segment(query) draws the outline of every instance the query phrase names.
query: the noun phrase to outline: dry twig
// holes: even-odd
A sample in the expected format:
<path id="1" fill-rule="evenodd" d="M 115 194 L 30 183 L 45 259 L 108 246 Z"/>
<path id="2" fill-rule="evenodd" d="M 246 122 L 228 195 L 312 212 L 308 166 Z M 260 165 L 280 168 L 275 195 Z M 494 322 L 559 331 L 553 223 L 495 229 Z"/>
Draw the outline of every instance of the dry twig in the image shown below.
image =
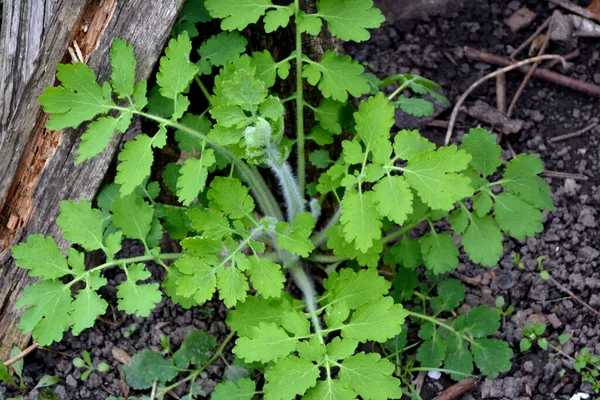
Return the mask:
<path id="1" fill-rule="evenodd" d="M 568 61 L 573 59 L 579 57 L 580 53 L 580 49 L 575 49 L 575 50 L 563 56 L 564 60 Z M 551 69 L 555 66 L 561 62 L 561 60 L 552 60 L 547 63 L 540 68 L 545 69 Z"/>
<path id="2" fill-rule="evenodd" d="M 513 98 L 507 112 L 507 117 L 510 118 L 518 100 L 523 92 L 529 81 L 539 65 L 542 60 L 538 60 L 532 65 L 527 73 L 518 89 Z M 544 54 L 549 44 L 550 39 L 552 31 L 552 17 L 550 17 L 550 21 L 546 35 L 544 41 L 539 50 L 537 56 L 540 56 Z"/>
<path id="3" fill-rule="evenodd" d="M 452 386 L 446 389 L 432 400 L 452 400 L 458 398 L 467 392 L 472 390 L 476 388 L 477 384 L 475 380 L 471 378 L 467 378 L 458 382 Z"/>
<path id="4" fill-rule="evenodd" d="M 548 17 L 538 28 L 531 36 L 516 49 L 511 53 L 509 57 L 513 59 L 524 49 L 537 37 L 541 34 L 541 32 L 549 26 L 552 17 Z"/>
<path id="5" fill-rule="evenodd" d="M 600 86 L 574 79 L 558 73 L 544 69 L 537 69 L 533 75 L 537 77 L 588 95 L 600 98 Z M 507 58 L 484 52 L 471 48 L 465 46 L 464 55 L 471 60 L 476 60 L 495 65 L 503 66 L 516 65 L 515 63 Z M 521 67 L 517 69 L 523 73 L 527 73 L 528 69 L 524 67 Z M 566 64 L 564 57 L 557 57 L 565 66 Z"/>
<path id="6" fill-rule="evenodd" d="M 556 142 L 575 137 L 580 136 L 596 127 L 598 124 L 598 122 L 594 122 L 584 128 L 571 133 L 566 134 L 557 136 L 552 138 L 550 138 L 550 142 Z"/>
<path id="7" fill-rule="evenodd" d="M 551 276 L 549 278 L 550 282 L 551 282 L 555 285 L 562 291 L 568 295 L 575 301 L 579 303 L 591 311 L 599 317 L 600 317 L 600 312 L 592 307 L 559 282 Z"/>
<path id="8" fill-rule="evenodd" d="M 566 9 L 585 18 L 596 21 L 600 22 L 600 17 L 599 17 L 591 11 L 585 8 L 579 6 L 568 0 L 549 0 L 549 1 Z"/>
<path id="9" fill-rule="evenodd" d="M 39 348 L 39 345 L 34 340 L 34 343 L 22 351 L 14 357 L 4 362 L 4 365 L 8 367 L 9 366 L 17 362 L 22 359 L 35 350 Z"/>
<path id="10" fill-rule="evenodd" d="M 497 70 L 479 79 L 468 88 L 459 99 L 455 105 L 451 116 L 449 124 L 444 143 L 444 145 L 448 145 L 451 138 L 454 125 L 459 111 L 462 105 L 470 93 L 482 83 L 489 79 L 493 78 L 500 74 L 510 71 L 539 60 L 555 59 L 557 58 L 562 59 L 562 56 L 556 55 L 542 55 L 544 56 L 535 57 L 521 61 L 503 68 Z M 468 48 L 465 48 L 465 53 L 467 52 Z"/>
<path id="11" fill-rule="evenodd" d="M 544 170 L 543 175 L 546 177 L 554 178 L 571 179 L 584 181 L 588 181 L 589 179 L 588 177 L 580 174 L 575 174 L 557 171 Z"/>

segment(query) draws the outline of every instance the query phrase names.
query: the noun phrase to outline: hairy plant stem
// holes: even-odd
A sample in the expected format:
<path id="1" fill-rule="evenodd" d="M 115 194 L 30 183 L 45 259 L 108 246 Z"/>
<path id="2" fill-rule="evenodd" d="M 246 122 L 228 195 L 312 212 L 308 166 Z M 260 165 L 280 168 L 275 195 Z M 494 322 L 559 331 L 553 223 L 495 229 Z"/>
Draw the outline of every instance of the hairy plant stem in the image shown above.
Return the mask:
<path id="1" fill-rule="evenodd" d="M 212 148 L 233 163 L 242 177 L 251 188 L 261 208 L 266 215 L 273 217 L 282 222 L 284 218 L 281 210 L 271 191 L 255 166 L 251 166 L 235 156 L 229 149 L 223 147 L 204 134 L 177 122 L 157 116 L 143 112 L 121 107 L 114 107 L 123 112 L 131 112 L 159 123 L 176 129 L 198 138 L 204 141 Z"/>
<path id="2" fill-rule="evenodd" d="M 312 237 L 311 241 L 316 249 L 317 248 L 324 244 L 327 241 L 329 229 L 337 223 L 341 215 L 342 208 L 339 207 L 323 229 Z"/>
<path id="3" fill-rule="evenodd" d="M 309 278 L 301 264 L 297 262 L 290 269 L 298 286 L 302 292 L 309 312 L 311 316 L 311 320 L 316 334 L 321 344 L 324 344 L 323 330 L 320 324 L 318 315 L 315 303 L 316 297 L 313 284 L 310 278 Z"/>
<path id="4" fill-rule="evenodd" d="M 292 222 L 296 216 L 304 211 L 304 201 L 295 178 L 293 175 L 291 168 L 287 162 L 278 161 L 276 160 L 268 154 L 267 158 L 267 162 L 270 168 L 273 172 L 278 180 L 282 188 L 285 201 L 287 208 L 287 221 Z"/>
<path id="5" fill-rule="evenodd" d="M 301 196 L 304 197 L 305 189 L 305 147 L 304 124 L 304 109 L 303 88 L 302 67 L 303 63 L 302 44 L 302 33 L 296 23 L 296 99 L 296 109 L 297 151 L 297 163 L 298 185 Z M 295 20 L 297 23 L 301 11 L 300 4 L 300 0 L 295 0 Z"/>

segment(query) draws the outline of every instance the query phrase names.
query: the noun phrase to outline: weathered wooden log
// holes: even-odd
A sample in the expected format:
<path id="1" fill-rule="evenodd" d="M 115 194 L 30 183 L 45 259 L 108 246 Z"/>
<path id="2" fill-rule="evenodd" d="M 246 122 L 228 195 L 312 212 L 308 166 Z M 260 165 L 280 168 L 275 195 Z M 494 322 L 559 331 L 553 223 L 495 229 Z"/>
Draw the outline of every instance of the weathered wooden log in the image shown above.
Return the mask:
<path id="1" fill-rule="evenodd" d="M 115 137 L 101 156 L 74 167 L 75 151 L 84 128 L 54 132 L 44 128 L 47 117 L 36 100 L 46 87 L 55 84 L 56 63 L 71 62 L 73 57 L 82 58 L 95 72 L 101 81 L 107 80 L 110 73 L 109 51 L 114 37 L 122 37 L 135 47 L 138 79 L 146 79 L 152 71 L 184 0 L 145 1 L 141 0 L 66 0 L 59 2 L 52 0 L 5 0 L 3 7 L 3 23 L 0 41 L 0 95 L 2 99 L 0 111 L 0 359 L 5 359 L 13 345 L 24 346 L 30 337 L 21 333 L 15 326 L 22 312 L 15 309 L 15 303 L 25 286 L 33 281 L 24 270 L 17 268 L 11 256 L 11 247 L 29 234 L 38 233 L 55 236 L 63 249 L 66 245 L 55 225 L 60 201 L 66 199 L 93 199 L 120 144 L 120 137 Z"/>

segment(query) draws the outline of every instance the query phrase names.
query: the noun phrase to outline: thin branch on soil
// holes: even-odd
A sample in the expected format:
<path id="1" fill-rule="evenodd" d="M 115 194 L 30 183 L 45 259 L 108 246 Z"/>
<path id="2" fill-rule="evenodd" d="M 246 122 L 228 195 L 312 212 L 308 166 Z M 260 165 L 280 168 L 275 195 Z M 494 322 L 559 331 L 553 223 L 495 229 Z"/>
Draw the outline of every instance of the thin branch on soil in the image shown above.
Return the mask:
<path id="1" fill-rule="evenodd" d="M 567 294 L 575 301 L 579 303 L 589 310 L 593 312 L 596 316 L 600 317 L 600 311 L 599 311 L 595 309 L 585 302 L 571 291 L 551 276 L 550 275 L 549 280 L 551 282 L 558 288 L 562 291 Z"/>
<path id="2" fill-rule="evenodd" d="M 448 121 L 442 120 L 433 120 L 427 123 L 426 122 L 426 126 L 434 127 L 437 128 L 441 128 L 445 129 L 448 127 L 449 123 Z"/>
<path id="3" fill-rule="evenodd" d="M 584 128 L 571 133 L 566 134 L 557 136 L 549 139 L 551 143 L 552 142 L 556 142 L 583 135 L 585 133 L 586 133 L 594 128 L 598 125 L 598 122 L 594 122 Z"/>
<path id="4" fill-rule="evenodd" d="M 599 17 L 591 11 L 575 4 L 570 1 L 566 0 L 548 0 L 551 2 L 562 7 L 571 12 L 579 15 L 585 18 L 599 22 L 600 22 L 600 17 Z"/>
<path id="5" fill-rule="evenodd" d="M 517 102 L 531 78 L 533 74 L 537 69 L 541 61 L 540 59 L 532 65 L 529 69 L 529 71 L 524 78 L 513 98 L 507 112 L 507 116 L 510 118 L 513 112 Z M 539 50 L 537 56 L 543 55 L 548 47 L 553 26 L 552 21 L 552 17 L 550 17 L 550 21 L 546 35 L 544 41 Z"/>
<path id="6" fill-rule="evenodd" d="M 575 50 L 563 56 L 564 60 L 570 61 L 571 60 L 580 56 L 580 51 L 579 49 L 575 49 Z M 561 62 L 560 60 L 553 60 L 548 62 L 540 68 L 544 69 L 548 69 L 549 70 L 553 68 Z M 568 70 L 568 66 L 567 64 L 567 68 Z"/>
<path id="7" fill-rule="evenodd" d="M 458 382 L 452 386 L 446 389 L 441 393 L 432 400 L 453 400 L 474 389 L 478 386 L 475 380 L 471 378 L 467 378 Z"/>
<path id="8" fill-rule="evenodd" d="M 117 327 L 121 325 L 119 322 L 112 322 L 102 317 L 97 317 L 98 320 L 107 324 L 113 327 Z"/>
<path id="9" fill-rule="evenodd" d="M 507 147 L 511 154 L 511 156 L 513 159 L 517 157 L 517 155 L 515 151 L 510 142 L 506 141 Z"/>
<path id="10" fill-rule="evenodd" d="M 451 138 L 453 129 L 459 110 L 469 94 L 484 82 L 499 75 L 537 61 L 539 60 L 556 59 L 562 59 L 562 56 L 558 55 L 543 55 L 541 56 L 535 57 L 518 62 L 490 73 L 479 79 L 468 88 L 459 99 L 455 105 L 451 116 L 449 124 L 444 143 L 445 147 L 448 145 Z M 465 55 L 468 51 L 468 48 L 465 48 Z"/>
<path id="11" fill-rule="evenodd" d="M 529 38 L 518 47 L 511 53 L 509 57 L 513 59 L 532 42 L 536 38 L 540 35 L 542 31 L 548 27 L 550 23 L 552 17 L 548 17 Z"/>
<path id="12" fill-rule="evenodd" d="M 506 78 L 505 74 L 499 74 L 496 78 L 496 95 L 497 109 L 502 113 L 504 113 L 506 109 Z"/>
<path id="13" fill-rule="evenodd" d="M 554 178 L 571 179 L 584 181 L 588 181 L 589 179 L 587 176 L 579 174 L 575 174 L 557 171 L 544 170 L 543 175 L 546 177 Z"/>
<path id="14" fill-rule="evenodd" d="M 22 351 L 14 357 L 4 362 L 4 365 L 7 367 L 19 361 L 35 350 L 39 348 L 39 345 L 34 340 L 34 343 Z"/>
<path id="15" fill-rule="evenodd" d="M 545 69 L 537 69 L 534 74 L 535 77 L 563 86 L 576 91 L 596 97 L 600 97 L 600 86 L 568 77 L 564 75 Z M 494 65 L 503 66 L 516 65 L 513 61 L 507 58 L 492 54 L 480 51 L 476 49 L 465 47 L 464 54 L 469 60 L 476 60 Z M 528 68 L 517 68 L 521 73 L 528 73 Z M 559 59 L 565 67 L 566 63 L 563 56 Z"/>

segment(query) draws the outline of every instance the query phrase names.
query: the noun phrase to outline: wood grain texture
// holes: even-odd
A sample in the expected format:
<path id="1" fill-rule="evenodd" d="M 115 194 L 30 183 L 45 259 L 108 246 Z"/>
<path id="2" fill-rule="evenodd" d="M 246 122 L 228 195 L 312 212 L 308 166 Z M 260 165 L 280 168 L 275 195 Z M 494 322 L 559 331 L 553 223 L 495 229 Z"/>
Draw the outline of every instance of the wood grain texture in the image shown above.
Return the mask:
<path id="1" fill-rule="evenodd" d="M 60 201 L 66 199 L 93 199 L 119 146 L 120 137 L 115 137 L 102 155 L 75 167 L 76 149 L 85 126 L 56 133 L 43 128 L 46 117 L 36 100 L 45 87 L 55 84 L 55 64 L 70 60 L 68 49 L 74 40 L 81 44 L 87 63 L 95 72 L 101 82 L 108 79 L 110 73 L 109 52 L 112 41 L 116 36 L 126 40 L 135 47 L 138 80 L 147 78 L 153 69 L 171 29 L 183 0 L 162 0 L 158 1 L 130 0 L 125 1 L 109 0 L 63 0 L 58 3 L 50 24 L 44 28 L 42 41 L 29 78 L 19 84 L 22 89 L 11 99 L 10 116 L 0 132 L 0 219 L 0 228 L 8 228 L 12 235 L 8 241 L 0 235 L 0 358 L 5 358 L 14 344 L 23 346 L 30 337 L 22 335 L 15 325 L 22 312 L 14 310 L 14 304 L 25 286 L 32 282 L 25 272 L 17 267 L 10 255 L 10 249 L 13 244 L 31 234 L 38 233 L 54 236 L 63 250 L 67 246 L 55 224 Z M 16 7 L 33 8 L 41 0 L 9 0 L 4 3 L 5 15 Z M 15 44 L 18 57 L 25 57 L 27 50 L 17 36 Z M 0 65 L 16 66 L 7 61 L 8 54 L 4 51 L 0 55 Z M 22 18 L 14 29 L 26 30 L 30 23 Z M 2 43 L 6 43 L 9 27 L 3 26 Z M 97 40 L 86 41 L 90 34 L 98 35 Z M 28 177 L 26 185 L 21 177 L 23 170 Z M 16 215 L 6 210 L 21 211 L 24 215 Z M 20 198 L 18 207 L 13 206 L 16 198 Z"/>

